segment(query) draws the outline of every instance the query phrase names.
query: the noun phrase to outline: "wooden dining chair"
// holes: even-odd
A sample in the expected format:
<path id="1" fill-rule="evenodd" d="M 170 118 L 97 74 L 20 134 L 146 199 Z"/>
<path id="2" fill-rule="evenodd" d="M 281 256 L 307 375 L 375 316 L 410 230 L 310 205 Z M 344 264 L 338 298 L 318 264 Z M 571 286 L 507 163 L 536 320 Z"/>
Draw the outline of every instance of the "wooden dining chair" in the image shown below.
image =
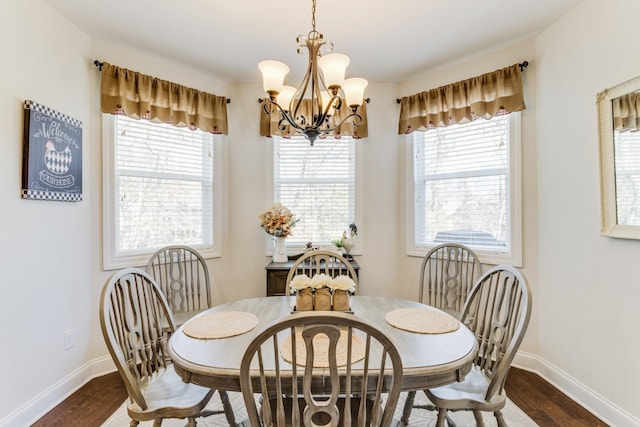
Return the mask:
<path id="1" fill-rule="evenodd" d="M 352 314 L 333 312 L 305 312 L 291 315 L 266 327 L 252 340 L 243 356 L 240 369 L 240 379 L 243 396 L 251 426 L 258 427 L 263 425 L 286 426 L 390 426 L 401 389 L 403 376 L 401 357 L 393 342 L 373 324 Z M 260 414 L 256 402 L 256 392 L 261 402 Z"/>
<path id="2" fill-rule="evenodd" d="M 458 318 L 471 288 L 483 272 L 478 257 L 473 250 L 462 244 L 448 243 L 436 246 L 430 250 L 424 258 L 420 270 L 419 297 L 418 301 L 441 309 Z"/>
<path id="3" fill-rule="evenodd" d="M 437 427 L 444 427 L 447 411 L 473 411 L 474 417 L 478 426 L 484 426 L 481 412 L 488 411 L 493 412 L 499 426 L 506 426 L 501 411 L 507 400 L 504 386 L 511 364 L 522 341 L 528 325 L 531 313 L 531 299 L 529 287 L 521 273 L 511 266 L 500 265 L 484 273 L 472 290 L 461 314 L 461 320 L 474 334 L 480 347 L 471 370 L 461 382 L 425 390 L 425 394 L 438 410 Z"/>
<path id="4" fill-rule="evenodd" d="M 340 275 L 345 275 L 351 278 L 356 284 L 356 289 L 355 293 L 358 293 L 358 277 L 355 270 L 349 261 L 341 255 L 332 251 L 316 250 L 312 250 L 306 252 L 295 260 L 289 271 L 286 281 L 285 288 L 285 295 L 290 295 L 290 283 L 294 276 L 301 274 L 305 274 L 310 277 L 320 273 L 326 274 L 332 277 Z"/>
<path id="5" fill-rule="evenodd" d="M 203 258 L 195 249 L 181 245 L 170 245 L 160 249 L 151 256 L 145 270 L 153 277 L 160 287 L 167 300 L 174 317 L 176 328 L 179 327 L 192 317 L 202 311 L 211 307 L 211 292 L 209 271 Z"/>
<path id="6" fill-rule="evenodd" d="M 450 243 L 445 243 L 432 248 L 423 259 L 420 271 L 418 302 L 436 307 L 458 318 L 470 291 L 476 281 L 482 273 L 482 268 L 478 257 L 473 250 L 462 244 Z M 409 391 L 403 409 L 402 421 L 407 425 L 412 408 L 434 410 L 432 405 L 414 405 L 416 391 Z"/>
<path id="7" fill-rule="evenodd" d="M 226 392 L 219 392 L 225 411 L 204 411 L 205 407 L 214 393 L 214 390 L 184 382 L 176 373 L 167 352 L 167 335 L 175 330 L 174 320 L 166 299 L 154 279 L 143 270 L 135 268 L 128 268 L 117 272 L 107 281 L 102 290 L 100 306 L 100 322 L 103 336 L 109 352 L 125 385 L 129 398 L 126 408 L 131 419 L 130 426 L 133 427 L 142 421 L 154 420 L 154 426 L 159 426 L 164 418 L 187 418 L 189 427 L 196 425 L 196 417 L 207 416 L 224 412 L 230 425 L 235 425 L 235 419 Z M 162 327 L 163 320 L 166 320 L 167 327 Z"/>

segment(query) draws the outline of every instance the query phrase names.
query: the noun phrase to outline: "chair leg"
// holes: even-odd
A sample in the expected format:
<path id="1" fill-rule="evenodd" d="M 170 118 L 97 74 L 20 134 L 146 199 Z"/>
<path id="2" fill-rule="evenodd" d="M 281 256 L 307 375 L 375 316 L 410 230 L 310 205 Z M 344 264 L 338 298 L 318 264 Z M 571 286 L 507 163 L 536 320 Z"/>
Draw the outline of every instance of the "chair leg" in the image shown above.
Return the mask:
<path id="1" fill-rule="evenodd" d="M 131 420 L 129 426 L 132 427 L 137 427 L 139 425 L 139 421 L 132 419 Z"/>
<path id="2" fill-rule="evenodd" d="M 498 427 L 508 427 L 506 422 L 504 419 L 502 412 L 499 410 L 493 413 L 497 421 L 497 423 Z"/>
<path id="3" fill-rule="evenodd" d="M 447 422 L 448 427 L 456 427 L 456 423 L 455 422 L 448 414 L 445 417 L 445 418 Z"/>
<path id="4" fill-rule="evenodd" d="M 220 396 L 224 411 L 225 416 L 229 426 L 236 427 L 236 422 L 234 413 L 233 408 L 230 402 L 227 391 L 222 390 L 218 390 Z"/>
<path id="5" fill-rule="evenodd" d="M 196 422 L 195 417 L 188 417 L 187 422 L 187 426 L 185 427 L 196 427 L 197 423 Z"/>
<path id="6" fill-rule="evenodd" d="M 160 427 L 162 423 L 162 418 L 156 418 L 158 419 L 154 419 L 153 423 L 153 427 Z"/>
<path id="7" fill-rule="evenodd" d="M 402 424 L 403 422 L 405 426 L 408 426 L 409 422 L 409 418 L 411 413 L 414 401 L 416 395 L 416 391 L 411 391 L 407 393 L 407 394 L 401 418 Z"/>
<path id="8" fill-rule="evenodd" d="M 478 410 L 473 410 L 473 414 L 476 422 L 477 427 L 485 427 L 484 421 L 482 416 L 482 412 Z"/>
<path id="9" fill-rule="evenodd" d="M 439 408 L 438 411 L 437 419 L 436 423 L 436 427 L 445 427 L 446 414 L 447 410 L 443 408 Z"/>

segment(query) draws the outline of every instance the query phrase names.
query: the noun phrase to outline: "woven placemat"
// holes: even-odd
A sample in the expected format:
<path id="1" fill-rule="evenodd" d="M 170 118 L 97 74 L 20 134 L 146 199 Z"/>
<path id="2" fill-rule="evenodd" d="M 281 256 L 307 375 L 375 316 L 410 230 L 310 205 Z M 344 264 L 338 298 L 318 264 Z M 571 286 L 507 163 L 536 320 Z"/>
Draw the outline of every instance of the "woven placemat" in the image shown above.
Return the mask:
<path id="1" fill-rule="evenodd" d="M 314 361 L 313 366 L 316 368 L 329 368 L 329 363 L 328 357 L 329 339 L 325 334 L 319 334 L 314 337 Z M 347 364 L 348 336 L 346 331 L 341 331 L 341 335 L 338 341 L 336 351 L 337 366 L 344 366 Z M 354 363 L 364 358 L 365 354 L 365 348 L 364 343 L 360 337 L 353 335 L 351 361 Z M 306 366 L 306 347 L 300 331 L 296 335 L 296 364 L 302 366 Z M 292 339 L 289 335 L 281 345 L 280 352 L 283 359 L 290 363 L 292 362 Z"/>
<path id="2" fill-rule="evenodd" d="M 418 308 L 400 308 L 386 313 L 385 317 L 385 321 L 393 327 L 411 332 L 426 334 L 441 334 L 456 331 L 460 326 L 460 322 L 449 314 L 440 311 Z"/>
<path id="3" fill-rule="evenodd" d="M 193 338 L 202 339 L 217 339 L 230 337 L 243 334 L 255 328 L 258 323 L 258 319 L 254 314 L 245 312 L 233 311 L 221 311 L 192 319 L 185 323 L 183 330 L 185 334 Z"/>

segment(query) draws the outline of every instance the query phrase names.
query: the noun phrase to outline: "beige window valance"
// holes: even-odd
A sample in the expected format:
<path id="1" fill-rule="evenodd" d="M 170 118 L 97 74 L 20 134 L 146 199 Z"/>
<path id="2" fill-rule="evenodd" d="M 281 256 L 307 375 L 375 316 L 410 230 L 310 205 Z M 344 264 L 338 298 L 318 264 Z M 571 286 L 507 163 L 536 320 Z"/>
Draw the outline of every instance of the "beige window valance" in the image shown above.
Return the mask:
<path id="1" fill-rule="evenodd" d="M 286 137 L 297 134 L 296 130 L 287 126 L 282 130 L 278 127 L 281 119 L 281 114 L 277 111 L 271 114 L 266 114 L 263 107 L 264 104 L 260 103 L 260 136 L 275 136 L 273 135 Z M 335 130 L 331 135 L 336 137 L 343 136 L 352 136 L 355 138 L 364 138 L 368 137 L 368 126 L 366 108 L 366 102 L 364 102 L 358 109 L 358 114 L 363 118 L 358 126 L 354 126 L 351 119 L 348 120 Z M 343 105 L 331 119 L 334 123 L 338 123 L 352 111 L 343 101 Z M 309 118 L 311 107 L 311 100 L 304 100 L 299 110 L 301 115 Z"/>
<path id="2" fill-rule="evenodd" d="M 104 62 L 102 66 L 101 89 L 101 109 L 102 113 L 123 114 L 133 118 L 139 118 L 171 124 L 180 127 L 198 128 L 203 131 L 228 135 L 227 112 L 227 99 L 222 96 L 218 96 L 122 68 Z"/>
<path id="3" fill-rule="evenodd" d="M 433 89 L 413 95 L 401 98 L 401 107 L 399 123 L 399 135 L 417 130 L 423 130 L 468 122 L 480 117 L 488 119 L 498 115 L 522 110 L 526 108 L 523 96 L 520 65 L 516 64 L 511 66 L 462 81 Z"/>
<path id="4" fill-rule="evenodd" d="M 614 130 L 619 132 L 630 131 L 636 131 L 640 130 L 640 93 L 632 92 L 612 100 L 613 120 Z"/>

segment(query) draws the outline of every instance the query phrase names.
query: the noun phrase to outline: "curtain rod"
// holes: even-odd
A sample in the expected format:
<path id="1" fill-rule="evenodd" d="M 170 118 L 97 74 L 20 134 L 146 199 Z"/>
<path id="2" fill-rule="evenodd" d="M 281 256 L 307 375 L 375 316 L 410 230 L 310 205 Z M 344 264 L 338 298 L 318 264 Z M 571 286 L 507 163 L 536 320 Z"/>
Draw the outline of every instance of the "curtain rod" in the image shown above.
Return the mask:
<path id="1" fill-rule="evenodd" d="M 104 64 L 105 63 L 98 60 L 94 60 L 93 63 L 99 70 L 100 71 L 102 71 L 102 68 Z M 226 100 L 227 105 L 228 104 L 232 101 L 228 98 Z"/>
<path id="2" fill-rule="evenodd" d="M 517 63 L 520 68 L 521 73 L 523 70 L 528 67 L 529 63 L 527 60 L 526 60 L 521 63 Z M 399 98 L 397 98 L 396 101 L 399 105 L 401 103 L 401 99 Z"/>

